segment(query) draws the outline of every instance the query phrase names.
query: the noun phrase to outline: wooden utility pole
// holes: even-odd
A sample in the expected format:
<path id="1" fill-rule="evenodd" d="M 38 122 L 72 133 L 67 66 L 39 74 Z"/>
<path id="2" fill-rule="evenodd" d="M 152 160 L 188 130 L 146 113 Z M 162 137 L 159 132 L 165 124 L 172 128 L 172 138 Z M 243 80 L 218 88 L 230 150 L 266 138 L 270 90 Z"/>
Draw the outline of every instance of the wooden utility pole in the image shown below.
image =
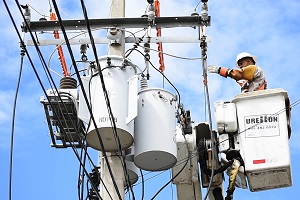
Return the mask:
<path id="1" fill-rule="evenodd" d="M 125 0 L 111 0 L 111 7 L 110 14 L 110 18 L 124 18 L 125 16 Z M 109 44 L 108 51 L 108 55 L 113 55 L 124 56 L 125 48 L 124 32 L 122 31 L 121 39 L 119 40 L 120 44 Z"/>
<path id="2" fill-rule="evenodd" d="M 100 195 L 104 200 L 109 199 L 120 199 L 117 193 L 114 185 L 111 178 L 105 159 L 99 156 L 99 160 L 101 165 L 101 178 L 103 181 L 103 183 L 100 183 Z M 125 182 L 124 171 L 122 165 L 122 157 L 113 153 L 107 152 L 106 154 L 108 158 L 109 165 L 110 165 L 119 191 L 122 199 L 124 199 L 125 194 L 124 190 Z M 125 0 L 111 0 L 110 18 L 125 18 Z M 109 44 L 108 49 L 108 55 L 124 56 L 125 49 L 124 32 L 122 32 L 121 37 L 118 43 Z M 117 31 L 112 29 L 108 31 Z M 98 155 L 101 155 L 100 151 Z"/>

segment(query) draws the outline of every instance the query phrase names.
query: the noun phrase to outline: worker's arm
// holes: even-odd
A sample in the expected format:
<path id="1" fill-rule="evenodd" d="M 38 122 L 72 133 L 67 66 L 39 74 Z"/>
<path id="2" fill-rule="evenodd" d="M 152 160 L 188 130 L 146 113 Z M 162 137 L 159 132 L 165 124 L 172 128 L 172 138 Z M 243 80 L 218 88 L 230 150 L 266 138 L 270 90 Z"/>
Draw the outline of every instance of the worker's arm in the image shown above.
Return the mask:
<path id="1" fill-rule="evenodd" d="M 257 66 L 253 65 L 250 65 L 241 69 L 236 69 L 230 70 L 230 73 L 229 71 L 228 76 L 238 81 L 239 80 L 244 79 L 242 80 L 247 80 L 252 81 L 255 76 L 255 72 L 257 71 Z"/>
<path id="2" fill-rule="evenodd" d="M 255 75 L 257 72 L 257 66 L 255 65 L 250 65 L 241 69 L 231 69 L 223 67 L 217 66 L 208 66 L 207 68 L 209 73 L 217 73 L 224 77 L 230 77 L 233 79 L 237 80 L 237 81 L 242 79 L 252 81 L 254 77 L 255 79 Z"/>

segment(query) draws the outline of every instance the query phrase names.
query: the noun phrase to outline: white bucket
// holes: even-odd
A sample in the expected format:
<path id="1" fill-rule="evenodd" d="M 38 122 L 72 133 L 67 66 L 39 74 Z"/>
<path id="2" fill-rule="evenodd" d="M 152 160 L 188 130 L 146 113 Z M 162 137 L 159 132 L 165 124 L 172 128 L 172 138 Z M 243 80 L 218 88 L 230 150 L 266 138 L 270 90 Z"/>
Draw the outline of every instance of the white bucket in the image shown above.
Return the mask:
<path id="1" fill-rule="evenodd" d="M 292 186 L 290 162 L 290 155 L 288 133 L 288 121 L 286 112 L 286 103 L 288 99 L 287 92 L 282 89 L 270 89 L 266 90 L 244 93 L 237 95 L 233 101 L 236 105 L 238 120 L 239 132 L 238 137 L 235 137 L 235 145 L 240 147 L 240 152 L 245 164 L 245 169 L 251 191 L 258 191 Z"/>

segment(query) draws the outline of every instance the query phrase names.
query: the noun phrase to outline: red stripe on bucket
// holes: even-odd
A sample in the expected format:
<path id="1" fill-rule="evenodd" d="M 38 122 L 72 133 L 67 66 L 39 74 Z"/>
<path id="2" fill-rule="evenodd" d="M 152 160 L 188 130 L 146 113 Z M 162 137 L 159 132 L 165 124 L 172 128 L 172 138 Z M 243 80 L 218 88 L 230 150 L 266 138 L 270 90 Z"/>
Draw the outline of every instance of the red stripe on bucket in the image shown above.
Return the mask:
<path id="1" fill-rule="evenodd" d="M 266 163 L 266 160 L 265 159 L 261 159 L 259 160 L 253 160 L 253 164 L 259 164 Z"/>

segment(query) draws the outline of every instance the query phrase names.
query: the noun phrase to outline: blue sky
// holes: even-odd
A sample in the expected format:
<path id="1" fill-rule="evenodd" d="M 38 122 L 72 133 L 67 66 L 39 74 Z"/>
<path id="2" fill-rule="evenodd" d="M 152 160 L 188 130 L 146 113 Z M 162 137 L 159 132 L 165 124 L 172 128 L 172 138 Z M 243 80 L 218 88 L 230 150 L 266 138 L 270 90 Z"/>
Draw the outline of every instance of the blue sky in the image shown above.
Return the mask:
<path id="1" fill-rule="evenodd" d="M 208 45 L 208 63 L 231 68 L 235 68 L 235 57 L 240 52 L 246 51 L 257 56 L 258 60 L 257 64 L 264 70 L 268 83 L 268 88 L 282 88 L 288 92 L 292 104 L 300 99 L 298 63 L 300 48 L 300 2 L 296 0 L 285 1 L 281 0 L 263 0 L 259 1 L 251 0 L 244 1 L 238 0 L 216 0 L 208 2 L 211 26 L 206 29 L 211 42 Z M 55 149 L 50 147 L 50 139 L 43 109 L 39 102 L 40 96 L 44 95 L 26 56 L 24 65 L 16 113 L 13 173 L 13 200 L 30 199 L 77 199 L 77 183 L 79 163 L 71 149 Z M 1 70 L 0 79 L 0 158 L 2 165 L 0 173 L 0 199 L 8 199 L 9 155 L 13 102 L 20 63 L 20 51 L 18 38 L 2 2 L 0 12 L 2 17 L 0 23 L 2 29 L 0 33 L 1 38 L 0 57 L 2 61 L 0 65 Z M 191 109 L 192 119 L 196 122 L 202 122 L 208 120 L 205 116 L 201 61 L 188 61 L 165 56 L 166 75 L 180 91 L 182 100 L 186 109 Z M 291 162 L 293 181 L 293 187 L 253 193 L 248 190 L 236 189 L 234 198 L 239 200 L 286 199 L 294 199 L 300 188 L 299 158 L 300 152 L 300 127 L 297 123 L 300 112 L 300 105 L 292 107 L 292 136 L 290 140 Z M 232 100 L 240 91 L 238 85 L 233 81 L 210 73 L 208 82 L 210 95 L 211 105 L 218 100 Z M 161 0 L 161 16 L 189 16 L 199 1 L 181 0 Z M 199 44 L 164 44 L 164 52 L 184 57 L 200 57 Z M 145 199 L 150 199 L 170 178 L 170 171 L 167 171 L 153 178 L 158 173 L 148 173 L 144 179 L 152 178 L 146 182 Z M 100 1 L 91 0 L 86 1 L 89 18 L 108 18 L 110 1 L 106 0 Z M 83 19 L 79 1 L 58 1 L 63 19 Z M 127 0 L 126 5 L 126 17 L 138 17 L 143 14 L 147 6 L 147 1 L 137 0 Z M 162 29 L 163 36 L 173 36 L 184 37 L 197 36 L 197 31 L 192 28 Z M 21 4 L 29 4 L 42 14 L 49 15 L 49 3 L 45 0 L 21 0 Z M 169 186 L 155 199 L 176 199 L 176 193 L 175 186 Z M 33 47 L 28 48 L 42 79 L 45 80 L 41 65 Z M 152 69 L 149 85 L 158 87 L 162 85 L 160 76 Z M 19 26 L 22 20 L 14 1 L 7 1 Z M 42 47 L 43 54 L 47 62 L 55 46 Z M 143 58 L 134 52 L 130 58 L 136 64 L 143 67 Z M 62 73 L 55 54 L 51 60 L 51 65 L 56 72 Z M 107 45 L 98 45 L 99 56 L 105 55 L 107 51 Z M 153 63 L 158 66 L 157 52 L 151 52 L 151 58 Z M 88 149 L 94 161 L 97 162 L 97 152 L 92 149 Z M 37 21 L 41 16 L 32 9 L 32 20 Z M 136 199 L 141 195 L 141 183 L 135 189 Z M 100 37 L 105 35 L 105 31 L 94 32 L 94 37 Z M 39 38 L 53 38 L 51 34 L 39 34 Z M 79 46 L 74 47 L 75 55 L 79 58 Z M 68 67 L 72 64 L 66 55 Z M 92 50 L 87 54 L 92 60 Z M 156 45 L 152 43 L 151 48 L 157 49 Z M 126 50 L 133 45 L 127 44 Z M 224 182 L 224 190 L 228 186 Z M 58 82 L 58 77 L 52 74 Z M 27 34 L 26 40 L 30 39 Z M 143 32 L 136 35 L 141 36 Z M 153 29 L 152 34 L 156 34 Z"/>

